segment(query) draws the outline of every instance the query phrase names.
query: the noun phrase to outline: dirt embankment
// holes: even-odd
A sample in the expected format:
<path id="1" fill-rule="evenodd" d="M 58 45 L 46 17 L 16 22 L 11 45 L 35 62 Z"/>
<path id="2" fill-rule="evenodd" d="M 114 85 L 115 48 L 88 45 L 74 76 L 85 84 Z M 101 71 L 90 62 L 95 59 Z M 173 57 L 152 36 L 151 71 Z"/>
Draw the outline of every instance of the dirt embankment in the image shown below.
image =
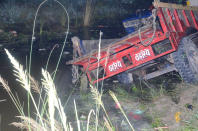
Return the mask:
<path id="1" fill-rule="evenodd" d="M 177 93 L 174 95 L 176 96 L 178 100 L 177 102 L 173 102 L 173 98 L 172 100 L 171 97 L 167 96 L 164 96 L 164 95 L 160 97 L 151 103 L 148 104 L 147 107 L 149 109 L 147 113 L 148 114 L 152 117 L 154 121 L 155 121 L 157 118 L 159 122 L 159 126 L 167 127 L 170 131 L 182 130 L 191 131 L 198 130 L 198 123 L 197 125 L 198 119 L 198 87 L 196 86 L 182 84 L 178 84 L 177 90 L 178 89 Z"/>

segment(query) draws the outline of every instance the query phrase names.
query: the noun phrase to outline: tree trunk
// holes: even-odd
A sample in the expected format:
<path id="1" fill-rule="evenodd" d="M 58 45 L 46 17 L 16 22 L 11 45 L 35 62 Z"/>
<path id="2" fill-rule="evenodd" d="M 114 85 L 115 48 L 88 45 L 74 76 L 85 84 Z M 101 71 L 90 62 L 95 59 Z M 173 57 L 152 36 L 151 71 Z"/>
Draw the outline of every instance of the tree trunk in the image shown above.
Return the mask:
<path id="1" fill-rule="evenodd" d="M 92 11 L 94 7 L 93 6 L 93 0 L 87 0 L 86 3 L 86 8 L 84 18 L 84 24 L 82 24 L 86 27 L 90 25 L 90 21 L 92 16 Z"/>

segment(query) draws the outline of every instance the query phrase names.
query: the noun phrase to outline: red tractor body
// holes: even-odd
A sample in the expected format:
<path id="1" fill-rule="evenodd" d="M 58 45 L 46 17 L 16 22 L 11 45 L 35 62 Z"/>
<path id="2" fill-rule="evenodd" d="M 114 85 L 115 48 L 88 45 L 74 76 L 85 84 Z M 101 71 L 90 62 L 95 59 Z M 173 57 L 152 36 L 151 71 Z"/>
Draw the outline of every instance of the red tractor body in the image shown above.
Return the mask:
<path id="1" fill-rule="evenodd" d="M 163 56 L 166 56 L 171 53 L 177 51 L 181 39 L 187 35 L 186 31 L 190 28 L 198 30 L 198 8 L 194 7 L 163 3 L 161 2 L 154 2 L 154 6 L 156 11 L 156 16 L 153 16 L 158 18 L 158 22 L 159 24 L 157 29 L 153 29 L 152 25 L 147 25 L 141 28 L 141 31 L 134 32 L 122 38 L 112 41 L 98 49 L 98 44 L 96 49 L 89 50 L 89 53 L 82 55 L 78 58 L 76 58 L 71 61 L 67 62 L 67 64 L 71 64 L 79 66 L 79 65 L 83 67 L 83 71 L 86 72 L 87 76 L 89 80 L 93 84 L 100 81 L 121 73 L 127 71 L 133 71 L 141 67 L 145 67 L 147 65 L 151 65 L 155 63 L 154 60 Z M 177 69 L 170 65 L 171 69 L 166 69 L 166 71 L 154 73 L 153 76 L 158 76 L 167 72 L 169 72 Z M 143 73 L 145 79 L 153 78 L 151 73 L 150 75 Z M 103 75 L 98 75 L 102 72 Z M 99 70 L 99 73 L 96 71 Z"/>

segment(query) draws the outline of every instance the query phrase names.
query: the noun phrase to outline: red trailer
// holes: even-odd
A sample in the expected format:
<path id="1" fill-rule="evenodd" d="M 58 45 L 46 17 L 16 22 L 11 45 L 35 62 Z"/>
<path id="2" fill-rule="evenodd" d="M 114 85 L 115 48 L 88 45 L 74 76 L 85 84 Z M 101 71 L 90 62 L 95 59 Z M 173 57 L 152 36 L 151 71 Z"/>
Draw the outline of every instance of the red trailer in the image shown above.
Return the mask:
<path id="1" fill-rule="evenodd" d="M 154 1 L 153 4 L 155 8 L 153 10 L 152 24 L 140 28 L 139 30 L 119 39 L 106 40 L 102 39 L 101 41 L 85 40 L 81 40 L 76 37 L 72 38 L 74 49 L 74 59 L 66 63 L 74 65 L 75 70 L 78 66 L 85 73 L 90 83 L 94 84 L 98 82 L 116 75 L 121 75 L 124 71 L 127 77 L 132 83 L 133 79 L 133 75 L 135 74 L 141 77 L 146 80 L 153 78 L 172 71 L 177 71 L 181 76 L 185 82 L 190 83 L 196 83 L 198 80 L 198 32 L 197 34 L 198 26 L 198 7 L 186 6 L 174 4 L 165 3 L 157 1 Z M 146 70 L 153 65 L 157 67 L 153 72 Z"/>

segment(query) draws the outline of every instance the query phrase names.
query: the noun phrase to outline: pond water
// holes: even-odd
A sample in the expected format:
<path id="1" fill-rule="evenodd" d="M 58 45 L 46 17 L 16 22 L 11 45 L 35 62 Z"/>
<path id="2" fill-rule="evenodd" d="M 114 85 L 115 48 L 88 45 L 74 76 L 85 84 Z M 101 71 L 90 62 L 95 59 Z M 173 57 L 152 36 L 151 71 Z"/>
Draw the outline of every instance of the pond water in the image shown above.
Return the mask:
<path id="1" fill-rule="evenodd" d="M 56 79 L 56 81 L 61 88 L 63 88 L 59 90 L 65 90 L 66 87 L 67 92 L 65 92 L 65 96 L 67 96 L 72 89 L 73 87 L 71 83 L 71 66 L 66 66 L 65 62 L 72 59 L 72 49 L 71 44 L 70 37 L 75 35 L 79 36 L 81 38 L 85 38 L 89 37 L 90 39 L 99 38 L 99 32 L 100 30 L 104 32 L 103 38 L 112 38 L 121 37 L 122 34 L 123 36 L 123 28 L 118 27 L 120 28 L 113 27 L 115 28 L 103 27 L 96 28 L 90 28 L 84 29 L 80 28 L 78 29 L 77 34 L 73 33 L 70 33 L 68 40 L 65 47 L 64 51 L 67 51 L 67 54 L 63 56 L 60 62 Z M 18 120 L 14 117 L 20 114 L 17 111 L 15 106 L 5 90 L 1 86 L 0 89 L 0 100 L 2 100 L 6 99 L 6 101 L 0 102 L 0 114 L 1 120 L 0 127 L 0 131 L 9 131 L 18 130 L 14 127 L 9 125 L 9 124 Z M 4 52 L 0 52 L 0 75 L 6 80 L 7 80 L 9 85 L 12 90 L 18 94 L 19 98 L 24 105 L 24 110 L 27 110 L 27 94 L 25 90 L 16 82 L 16 79 L 13 74 L 13 69 L 11 64 L 7 56 Z M 38 52 L 38 46 L 33 46 L 35 47 L 32 56 L 32 64 L 31 73 L 34 78 L 40 82 L 41 78 L 41 68 L 45 68 L 46 63 L 50 52 L 49 47 L 45 47 L 49 50 L 43 51 Z M 25 67 L 26 67 L 29 53 L 26 45 L 24 48 L 22 47 L 12 45 L 10 49 L 8 47 L 8 49 L 15 58 Z M 54 49 L 52 56 L 49 62 L 48 70 L 50 73 L 53 72 L 56 66 L 59 55 L 60 54 L 61 46 L 58 46 L 60 47 Z M 54 41 L 50 43 L 61 43 L 63 39 L 62 37 L 59 41 Z M 65 81 L 65 83 L 62 82 Z"/>

